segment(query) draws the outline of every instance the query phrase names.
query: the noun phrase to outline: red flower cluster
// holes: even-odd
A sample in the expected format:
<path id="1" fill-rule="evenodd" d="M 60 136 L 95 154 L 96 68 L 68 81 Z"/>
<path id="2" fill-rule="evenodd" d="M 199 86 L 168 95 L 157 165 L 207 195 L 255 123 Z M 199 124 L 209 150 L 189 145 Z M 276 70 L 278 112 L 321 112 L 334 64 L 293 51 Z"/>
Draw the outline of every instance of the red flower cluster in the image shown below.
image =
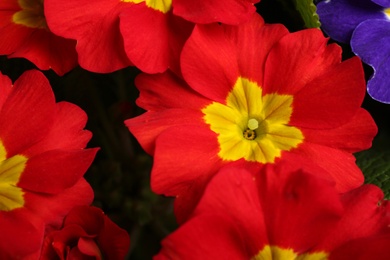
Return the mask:
<path id="1" fill-rule="evenodd" d="M 179 74 L 179 57 L 182 46 L 193 28 L 192 22 L 202 23 L 221 22 L 235 24 L 248 19 L 256 10 L 253 4 L 259 1 L 235 0 L 224 1 L 216 0 L 210 1 L 206 0 L 200 1 L 165 0 L 154 1 L 150 0 L 109 0 L 97 1 L 73 0 L 67 1 L 45 0 L 45 14 L 51 29 L 60 36 L 77 40 L 77 51 L 79 55 L 79 62 L 82 67 L 95 72 L 111 72 L 133 64 L 143 71 L 150 73 L 164 72 L 168 67 Z"/>
<path id="2" fill-rule="evenodd" d="M 0 213 L 0 228 L 3 237 L 0 241 L 0 259 L 35 259 L 39 257 L 45 233 L 50 230 L 55 230 L 61 227 L 65 216 L 77 205 L 89 205 L 93 198 L 93 192 L 90 186 L 83 177 L 87 169 L 94 159 L 97 149 L 84 149 L 91 136 L 89 131 L 83 130 L 87 118 L 84 112 L 76 106 L 67 102 L 56 103 L 54 96 L 48 81 L 40 71 L 26 71 L 13 85 L 9 78 L 0 74 Z"/>
<path id="3" fill-rule="evenodd" d="M 390 242 L 390 209 L 379 188 L 372 186 L 362 186 L 364 179 L 352 153 L 369 148 L 377 130 L 374 120 L 361 106 L 365 93 L 365 80 L 360 60 L 356 58 L 341 62 L 341 47 L 331 43 L 316 29 L 290 33 L 282 25 L 267 25 L 259 15 L 253 15 L 250 20 L 237 26 L 220 24 L 196 25 L 183 47 L 180 58 L 181 74 L 168 72 L 152 75 L 140 74 L 135 82 L 141 94 L 136 103 L 147 112 L 125 122 L 146 152 L 154 157 L 151 181 L 152 190 L 159 194 L 175 197 L 175 215 L 182 226 L 162 242 L 163 247 L 156 259 L 342 259 L 346 256 L 365 256 L 361 259 L 388 259 Z"/>
<path id="4" fill-rule="evenodd" d="M 78 53 L 78 61 L 81 67 L 94 72 L 108 73 L 126 67 L 133 64 L 142 70 L 149 73 L 163 72 L 169 68 L 179 73 L 179 58 L 180 52 L 193 27 L 193 22 L 200 23 L 222 22 L 229 24 L 237 24 L 248 19 L 256 10 L 254 4 L 260 0 L 231 0 L 227 1 L 213 0 L 192 1 L 174 0 L 107 0 L 95 1 L 73 0 L 65 1 L 39 0 L 27 1 L 7 0 L 0 3 L 0 40 L 0 54 L 5 54 L 11 57 L 24 57 L 28 59 L 41 69 L 52 69 L 61 75 L 75 67 Z"/>
<path id="5" fill-rule="evenodd" d="M 181 68 L 184 80 L 169 72 L 157 75 L 141 75 L 135 80 L 141 94 L 136 103 L 148 112 L 125 122 L 147 152 L 154 156 L 151 185 L 155 192 L 170 196 L 176 196 L 176 214 L 180 221 L 186 219 L 200 198 L 207 183 L 220 168 L 226 165 L 238 165 L 256 170 L 264 165 L 303 158 L 302 166 L 314 164 L 323 169 L 317 173 L 335 180 L 338 192 L 345 192 L 363 184 L 363 175 L 356 165 L 353 153 L 369 147 L 377 129 L 370 115 L 360 107 L 365 93 L 364 75 L 360 61 L 357 57 L 341 63 L 341 48 L 335 44 L 327 45 L 327 39 L 316 29 L 290 33 L 281 25 L 265 25 L 260 16 L 254 15 L 249 22 L 238 26 L 217 25 L 197 25 L 183 49 L 181 57 Z M 261 43 L 261 48 L 256 48 Z"/>
<path id="6" fill-rule="evenodd" d="M 0 53 L 12 57 L 25 57 L 41 69 L 52 69 L 61 76 L 76 66 L 76 58 L 81 67 L 94 72 L 107 73 L 132 65 L 149 74 L 140 74 L 135 82 L 140 92 L 137 104 L 147 112 L 124 122 L 147 153 L 154 157 L 151 179 L 152 190 L 159 194 L 175 197 L 175 214 L 181 227 L 162 242 L 162 249 L 155 259 L 346 259 L 390 259 L 390 207 L 379 188 L 372 185 L 362 185 L 365 177 L 355 163 L 353 153 L 369 148 L 378 129 L 371 116 L 361 106 L 365 93 L 365 81 L 361 62 L 357 57 L 341 62 L 341 48 L 324 37 L 320 30 L 312 29 L 291 33 L 281 24 L 266 24 L 254 6 L 260 0 L 63 0 L 7 0 L 0 3 Z M 100 209 L 89 206 L 93 198 L 93 192 L 83 177 L 98 149 L 84 149 L 92 134 L 84 129 L 86 117 L 82 110 L 67 102 L 56 103 L 48 81 L 39 71 L 27 71 L 12 85 L 9 78 L 0 74 L 0 230 L 6 239 L 0 240 L 0 259 L 124 259 L 130 244 L 128 234 L 112 222 Z"/>

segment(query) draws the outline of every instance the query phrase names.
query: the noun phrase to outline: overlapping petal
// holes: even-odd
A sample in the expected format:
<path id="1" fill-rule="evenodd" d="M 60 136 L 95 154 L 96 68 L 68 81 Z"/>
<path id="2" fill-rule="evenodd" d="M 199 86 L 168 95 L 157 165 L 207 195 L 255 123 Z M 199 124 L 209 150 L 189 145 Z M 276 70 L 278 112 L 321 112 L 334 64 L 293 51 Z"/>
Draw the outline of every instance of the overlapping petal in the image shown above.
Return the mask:
<path id="1" fill-rule="evenodd" d="M 76 48 L 79 55 L 79 62 L 82 67 L 90 71 L 108 73 L 126 67 L 133 64 L 147 73 L 155 73 L 164 72 L 169 68 L 180 75 L 179 58 L 182 47 L 193 28 L 193 24 L 172 14 L 171 7 L 157 1 L 124 1 L 102 0 L 93 2 L 83 1 L 45 1 L 45 10 L 49 26 L 57 35 L 77 40 Z"/>
<path id="2" fill-rule="evenodd" d="M 72 258 L 83 259 L 92 257 L 96 259 L 124 259 L 130 244 L 130 240 L 126 231 L 120 228 L 105 215 L 101 209 L 84 205 L 73 208 L 65 218 L 63 225 L 56 230 L 53 230 L 46 235 L 40 259 L 55 259 Z"/>
<path id="3" fill-rule="evenodd" d="M 126 53 L 135 66 L 148 73 L 157 73 L 166 71 L 168 68 L 180 74 L 179 57 L 180 53 L 185 41 L 189 36 L 193 28 L 192 24 L 180 18 L 173 15 L 171 11 L 164 13 L 149 7 L 144 3 L 132 5 L 125 9 L 120 15 L 120 29 L 124 39 L 124 46 Z"/>
<path id="4" fill-rule="evenodd" d="M 245 22 L 250 19 L 250 16 L 255 13 L 256 9 L 254 4 L 261 0 L 229 0 L 225 1 L 213 0 L 202 0 L 198 1 L 194 0 L 173 0 L 173 6 L 174 14 L 182 17 L 192 22 L 199 24 L 218 22 L 235 25 Z"/>
<path id="5" fill-rule="evenodd" d="M 77 40 L 77 44 L 76 48 L 80 66 L 90 71 L 108 73 L 128 66 L 132 64 L 128 59 L 124 50 L 123 41 L 119 28 L 119 13 L 131 3 L 115 0 L 83 1 L 59 1 L 45 0 L 44 3 L 46 20 L 51 30 L 56 34 L 66 38 Z"/>
<path id="6" fill-rule="evenodd" d="M 373 186 L 363 186 L 344 195 L 339 194 L 332 183 L 286 163 L 276 165 L 269 165 L 254 175 L 247 171 L 233 167 L 223 168 L 210 182 L 192 217 L 176 231 L 163 240 L 161 253 L 155 259 L 168 259 L 174 256 L 187 259 L 197 259 L 201 254 L 204 259 L 213 259 L 217 253 L 227 256 L 234 256 L 238 259 L 288 259 L 298 259 L 296 257 L 318 259 L 344 259 L 341 253 L 352 249 L 353 245 L 360 244 L 362 239 L 381 242 L 377 247 L 371 246 L 363 251 L 379 256 L 381 260 L 389 254 L 385 246 L 390 244 L 388 206 L 386 202 L 378 207 L 378 202 L 383 198 L 379 189 Z M 214 253 L 210 252 L 211 247 Z"/>
<path id="7" fill-rule="evenodd" d="M 301 90 L 304 86 L 321 75 L 340 62 L 341 58 L 341 48 L 334 44 L 327 45 L 327 39 L 323 36 L 322 32 L 316 29 L 308 29 L 286 35 L 276 43 L 270 51 L 266 61 L 264 75 L 264 81 L 262 85 L 266 93 L 271 93 L 276 92 L 286 94 L 294 94 Z M 297 52 L 297 50 L 306 50 L 303 52 Z M 278 77 L 274 75 L 284 75 Z"/>
<path id="8" fill-rule="evenodd" d="M 45 20 L 42 1 L 22 1 L 9 0 L 0 2 L 0 55 L 8 55 L 9 58 L 21 57 L 29 60 L 42 70 L 46 70 L 53 69 L 58 75 L 62 75 L 68 72 L 77 65 L 77 54 L 75 48 L 77 42 L 60 37 L 54 34 L 47 28 Z M 25 15 L 20 12 L 27 12 Z M 18 18 L 18 13 L 21 16 Z"/>

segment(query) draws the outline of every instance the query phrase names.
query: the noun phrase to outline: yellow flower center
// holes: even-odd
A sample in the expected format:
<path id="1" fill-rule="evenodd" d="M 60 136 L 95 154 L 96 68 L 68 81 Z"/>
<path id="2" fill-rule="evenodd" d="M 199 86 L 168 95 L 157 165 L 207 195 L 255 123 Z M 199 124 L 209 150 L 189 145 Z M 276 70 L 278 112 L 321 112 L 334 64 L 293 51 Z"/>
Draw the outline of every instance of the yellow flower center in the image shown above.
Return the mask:
<path id="1" fill-rule="evenodd" d="M 121 0 L 124 2 L 128 2 L 137 4 L 143 2 L 145 2 L 146 6 L 147 6 L 155 10 L 161 11 L 162 13 L 166 13 L 171 10 L 172 4 L 172 0 Z"/>
<path id="2" fill-rule="evenodd" d="M 283 249 L 279 247 L 275 246 L 271 246 L 267 245 L 255 256 L 250 259 L 253 260 L 327 260 L 328 258 L 328 254 L 324 252 L 307 253 L 298 255 L 299 254 L 295 253 L 292 249 Z"/>
<path id="3" fill-rule="evenodd" d="M 304 137 L 302 133 L 298 128 L 288 125 L 292 112 L 292 108 L 293 96 L 289 95 L 269 94 L 262 96 L 262 88 L 255 83 L 245 78 L 239 77 L 232 90 L 228 95 L 225 104 L 214 102 L 203 109 L 204 117 L 205 122 L 210 125 L 211 130 L 218 134 L 218 140 L 220 148 L 219 157 L 228 161 L 235 161 L 243 158 L 248 161 L 263 163 L 274 163 L 275 159 L 280 157 L 282 151 L 288 151 L 296 147 L 303 142 Z"/>
<path id="4" fill-rule="evenodd" d="M 389 20 L 390 18 L 390 8 L 385 8 L 387 9 L 383 9 L 385 10 L 383 11 Z"/>
<path id="5" fill-rule="evenodd" d="M 18 3 L 22 10 L 21 10 L 17 12 L 13 15 L 13 22 L 16 24 L 24 25 L 24 26 L 32 28 L 36 28 L 47 29 L 46 19 L 45 18 L 44 13 L 43 0 L 18 0 Z"/>
<path id="6" fill-rule="evenodd" d="M 21 155 L 16 155 L 10 158 L 7 158 L 6 150 L 1 141 L 0 142 L 0 211 L 10 211 L 19 208 L 23 207 L 24 203 L 24 194 L 21 188 L 17 187 L 20 177 L 26 166 L 27 158 Z"/>

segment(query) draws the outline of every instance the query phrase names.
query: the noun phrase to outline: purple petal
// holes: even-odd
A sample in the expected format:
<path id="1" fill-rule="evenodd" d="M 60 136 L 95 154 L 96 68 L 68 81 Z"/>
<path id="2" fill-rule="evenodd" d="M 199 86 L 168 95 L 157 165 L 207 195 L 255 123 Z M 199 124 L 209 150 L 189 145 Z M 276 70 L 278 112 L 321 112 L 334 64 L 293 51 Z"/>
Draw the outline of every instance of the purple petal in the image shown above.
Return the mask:
<path id="1" fill-rule="evenodd" d="M 350 41 L 353 31 L 359 23 L 369 19 L 384 19 L 387 17 L 383 12 L 383 7 L 377 5 L 370 0 L 329 0 L 320 2 L 317 6 L 317 14 L 319 15 L 322 28 L 330 37 L 340 42 L 348 43 Z"/>
<path id="2" fill-rule="evenodd" d="M 373 2 L 381 6 L 386 8 L 390 7 L 390 0 L 370 0 Z"/>
<path id="3" fill-rule="evenodd" d="M 390 20 L 368 20 L 359 24 L 352 35 L 351 46 L 354 53 L 362 59 L 362 61 L 372 66 L 374 70 L 374 74 L 368 82 L 368 94 L 374 99 L 384 103 L 390 103 Z"/>

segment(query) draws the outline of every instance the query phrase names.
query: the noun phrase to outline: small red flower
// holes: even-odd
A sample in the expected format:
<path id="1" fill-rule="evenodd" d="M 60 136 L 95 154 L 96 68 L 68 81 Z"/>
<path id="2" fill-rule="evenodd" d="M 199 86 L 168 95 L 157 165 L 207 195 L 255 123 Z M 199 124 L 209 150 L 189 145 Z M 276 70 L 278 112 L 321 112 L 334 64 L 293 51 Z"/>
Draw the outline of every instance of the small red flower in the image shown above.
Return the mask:
<path id="1" fill-rule="evenodd" d="M 90 206 L 80 206 L 72 209 L 65 218 L 63 226 L 58 230 L 53 230 L 48 233 L 45 238 L 40 259 L 42 260 L 69 259 L 95 259 L 99 260 L 106 259 L 123 259 L 128 251 L 130 244 L 130 240 L 129 236 L 125 230 L 120 228 L 105 215 L 101 209 Z"/>
<path id="2" fill-rule="evenodd" d="M 154 259 L 304 259 L 328 259 L 332 260 L 355 259 L 390 259 L 390 204 L 383 200 L 383 193 L 377 186 L 365 185 L 344 194 L 340 195 L 332 182 L 320 178 L 288 163 L 282 163 L 275 165 L 268 165 L 254 175 L 241 168 L 225 167 L 211 180 L 191 218 L 174 232 L 162 241 L 162 250 Z"/>
<path id="3" fill-rule="evenodd" d="M 207 25 L 197 25 L 184 47 L 181 56 L 181 69 L 184 80 L 168 72 L 157 75 L 142 74 L 135 80 L 141 94 L 136 103 L 148 112 L 125 122 L 145 150 L 154 157 L 151 181 L 152 191 L 169 196 L 177 196 L 176 211 L 179 220 L 184 218 L 196 204 L 208 180 L 223 166 L 229 164 L 240 164 L 246 167 L 259 167 L 298 157 L 305 158 L 307 163 L 314 163 L 327 170 L 336 183 L 336 187 L 341 193 L 357 187 L 363 183 L 363 175 L 355 163 L 353 153 L 370 147 L 377 130 L 376 126 L 369 113 L 360 107 L 365 94 L 365 82 L 361 62 L 357 57 L 341 63 L 341 48 L 334 44 L 327 45 L 327 40 L 319 30 L 314 29 L 291 33 L 282 25 L 265 25 L 260 15 L 254 15 L 249 22 L 236 26 L 215 24 Z"/>
<path id="4" fill-rule="evenodd" d="M 46 21 L 43 8 L 43 0 L 5 0 L 0 2 L 0 55 L 8 55 L 9 58 L 23 57 L 29 60 L 42 70 L 46 70 L 53 69 L 58 75 L 62 75 L 68 72 L 77 65 L 77 54 L 75 48 L 76 42 L 73 40 L 65 39 L 53 34 L 48 27 Z"/>
<path id="5" fill-rule="evenodd" d="M 13 85 L 8 77 L 0 74 L 0 187 L 0 229 L 4 238 L 0 240 L 0 259 L 7 259 L 25 258 L 29 255 L 39 253 L 43 237 L 45 226 L 57 227 L 61 225 L 64 216 L 76 205 L 90 204 L 93 198 L 93 191 L 83 176 L 95 156 L 97 149 L 84 149 L 91 136 L 90 132 L 83 129 L 87 119 L 86 114 L 78 107 L 67 102 L 56 103 L 52 90 L 47 79 L 38 71 L 26 71 Z"/>

